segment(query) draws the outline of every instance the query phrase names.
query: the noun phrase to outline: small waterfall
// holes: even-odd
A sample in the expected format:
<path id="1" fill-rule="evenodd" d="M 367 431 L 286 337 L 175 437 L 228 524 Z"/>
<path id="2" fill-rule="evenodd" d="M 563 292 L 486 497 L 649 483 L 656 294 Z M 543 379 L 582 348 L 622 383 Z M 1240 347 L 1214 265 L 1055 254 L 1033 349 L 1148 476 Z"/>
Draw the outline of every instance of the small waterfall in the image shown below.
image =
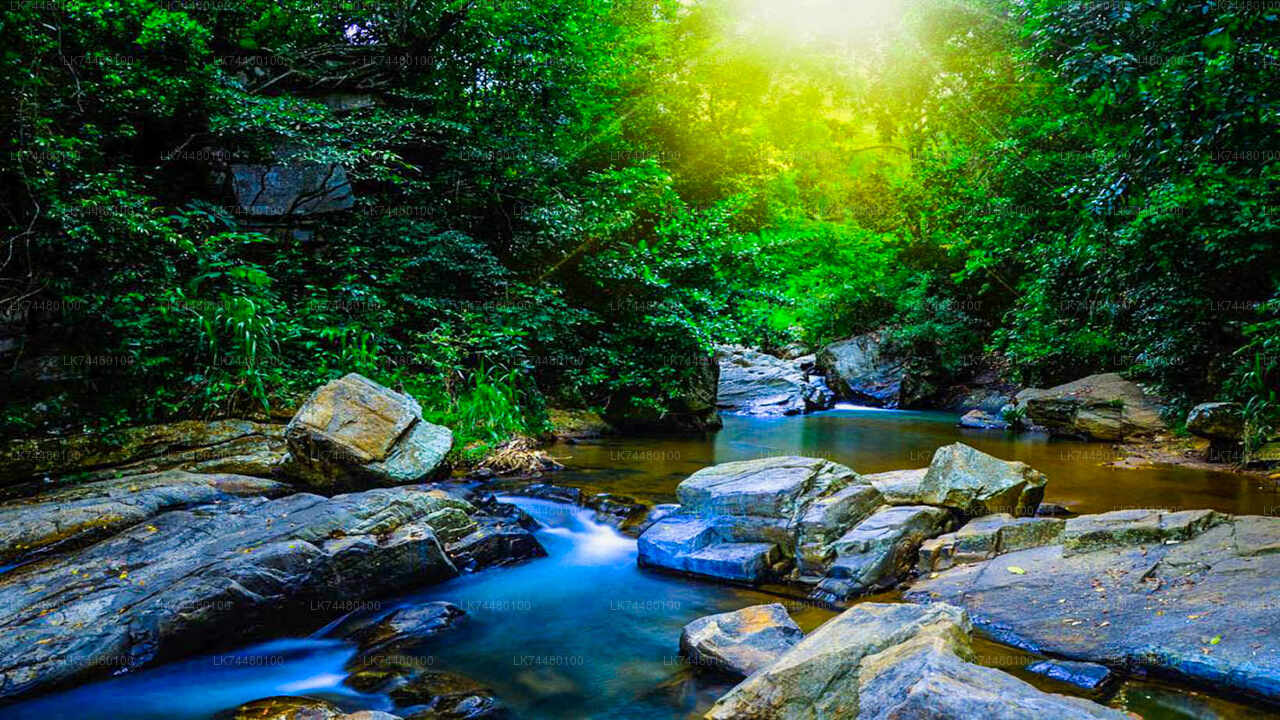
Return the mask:
<path id="1" fill-rule="evenodd" d="M 636 540 L 618 533 L 613 527 L 595 520 L 593 511 L 573 505 L 548 500 L 511 496 L 501 496 L 499 500 L 515 505 L 525 511 L 542 525 L 538 532 L 564 541 L 571 547 L 563 560 L 568 565 L 606 565 L 624 562 L 633 562 L 636 554 Z"/>

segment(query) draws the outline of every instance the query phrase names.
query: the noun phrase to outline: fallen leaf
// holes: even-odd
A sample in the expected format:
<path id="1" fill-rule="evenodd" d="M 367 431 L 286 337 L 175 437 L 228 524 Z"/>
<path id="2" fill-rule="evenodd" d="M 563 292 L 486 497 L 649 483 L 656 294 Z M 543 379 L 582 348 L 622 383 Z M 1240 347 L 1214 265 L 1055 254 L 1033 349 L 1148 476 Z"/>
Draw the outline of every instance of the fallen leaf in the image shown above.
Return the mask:
<path id="1" fill-rule="evenodd" d="M 1027 571 L 1022 568 L 1017 566 L 1008 566 L 1007 569 L 1008 572 L 1018 575 L 1025 575 Z"/>

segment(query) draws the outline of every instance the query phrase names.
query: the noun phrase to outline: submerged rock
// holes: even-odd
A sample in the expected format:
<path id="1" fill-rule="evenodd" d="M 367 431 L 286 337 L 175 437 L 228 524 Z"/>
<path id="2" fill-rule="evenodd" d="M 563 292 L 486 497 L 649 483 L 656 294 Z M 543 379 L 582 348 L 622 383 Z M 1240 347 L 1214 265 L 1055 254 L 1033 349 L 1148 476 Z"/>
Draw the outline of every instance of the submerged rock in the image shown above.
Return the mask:
<path id="1" fill-rule="evenodd" d="M 868 333 L 828 345 L 816 354 L 816 362 L 831 388 L 839 397 L 870 405 L 892 408 L 909 405 L 914 398 L 909 389 L 905 390 L 903 386 L 907 379 L 906 363 L 902 359 L 891 356 L 883 347 L 880 333 Z"/>
<path id="2" fill-rule="evenodd" d="M 1009 428 L 1009 424 L 1000 418 L 996 412 L 995 414 L 979 409 L 974 409 L 965 413 L 960 419 L 957 424 L 961 427 L 977 429 L 987 429 L 1004 430 Z"/>
<path id="3" fill-rule="evenodd" d="M 1016 396 L 1016 404 L 1026 408 L 1027 414 L 1035 424 L 1043 426 L 1052 434 L 1093 440 L 1118 441 L 1129 437 L 1154 434 L 1167 428 L 1160 416 L 1161 405 L 1159 399 L 1147 394 L 1137 385 L 1113 373 L 1090 376 L 1049 389 L 1025 389 Z"/>
<path id="4" fill-rule="evenodd" d="M 313 628 L 360 600 L 446 579 L 457 574 L 438 539 L 431 520 L 458 501 L 418 489 L 398 487 L 327 498 L 302 493 L 278 499 L 240 499 L 201 509 L 166 512 L 89 547 L 56 559 L 22 567 L 0 576 L 0 697 L 9 698 L 279 633 L 295 627 Z"/>
<path id="5" fill-rule="evenodd" d="M 276 696 L 253 701 L 239 706 L 234 712 L 231 720 L 337 720 L 345 715 L 336 705 L 318 698 L 285 696 Z"/>
<path id="6" fill-rule="evenodd" d="M 803 637 L 803 632 L 789 616 L 783 604 L 775 604 L 752 606 L 735 611 L 701 617 L 684 626 L 680 639 L 680 652 L 696 667 L 713 669 L 727 674 L 745 677 L 771 663 Z"/>
<path id="7" fill-rule="evenodd" d="M 289 486 L 274 481 L 253 477 L 219 474 L 196 474 L 180 471 L 168 471 L 160 473 L 105 480 L 61 488 L 33 497 L 0 505 L 0 563 L 13 561 L 27 554 L 56 547 L 65 550 L 98 540 L 169 510 L 252 496 L 276 497 L 290 493 Z"/>
<path id="8" fill-rule="evenodd" d="M 436 601 L 398 608 L 384 615 L 347 624 L 339 628 L 334 634 L 339 637 L 347 638 L 357 643 L 363 652 L 383 651 L 391 647 L 408 648 L 428 640 L 450 628 L 466 614 L 462 609 L 449 602 Z"/>
<path id="9" fill-rule="evenodd" d="M 496 720 L 509 717 L 509 713 L 488 688 L 464 676 L 453 673 L 433 670 L 421 673 L 390 689 L 389 696 L 399 706 L 405 708 L 406 720 Z"/>
<path id="10" fill-rule="evenodd" d="M 1044 660 L 1027 665 L 1027 671 L 1079 687 L 1086 690 L 1100 690 L 1113 679 L 1113 674 L 1107 666 L 1095 663 L 1060 660 Z"/>
<path id="11" fill-rule="evenodd" d="M 930 718 L 964 720 L 1012 719 L 1025 720 L 1103 718 L 1120 720 L 1126 714 L 1080 699 L 1045 693 L 1005 673 L 968 662 L 973 655 L 969 643 L 969 623 L 962 609 L 941 604 L 930 606 L 865 603 L 853 607 L 818 628 L 768 666 L 751 675 L 723 696 L 705 716 L 711 720 L 827 720 L 903 718 Z"/>
<path id="12" fill-rule="evenodd" d="M 1255 695 L 1273 702 L 1280 698 L 1280 648 L 1261 640 L 1280 635 L 1280 517 L 1227 516 L 1203 510 L 1168 513 L 1157 511 L 1123 511 L 1068 519 L 1058 542 L 999 555 L 993 559 L 947 570 L 917 583 L 906 595 L 909 600 L 953 603 L 967 608 L 976 623 L 1005 644 L 1066 658 L 1140 669 L 1215 688 Z"/>
<path id="13" fill-rule="evenodd" d="M 1239 440 L 1243 434 L 1244 424 L 1242 409 L 1239 404 L 1230 402 L 1214 402 L 1200 404 L 1191 409 L 1186 420 L 1187 430 L 1192 434 L 1213 440 L 1233 442 Z"/>
<path id="14" fill-rule="evenodd" d="M 721 411 L 751 415 L 790 415 L 830 407 L 834 400 L 824 384 L 820 385 L 810 382 L 797 364 L 751 349 L 733 346 L 720 346 L 716 349 L 720 370 L 717 398 L 717 406 Z"/>
<path id="15" fill-rule="evenodd" d="M 310 396 L 287 426 L 285 434 L 290 453 L 284 471 L 320 489 L 395 485 L 424 481 L 434 476 L 452 447 L 453 437 L 449 429 L 422 420 L 420 406 L 412 397 L 390 390 L 353 373 L 321 386 Z"/>

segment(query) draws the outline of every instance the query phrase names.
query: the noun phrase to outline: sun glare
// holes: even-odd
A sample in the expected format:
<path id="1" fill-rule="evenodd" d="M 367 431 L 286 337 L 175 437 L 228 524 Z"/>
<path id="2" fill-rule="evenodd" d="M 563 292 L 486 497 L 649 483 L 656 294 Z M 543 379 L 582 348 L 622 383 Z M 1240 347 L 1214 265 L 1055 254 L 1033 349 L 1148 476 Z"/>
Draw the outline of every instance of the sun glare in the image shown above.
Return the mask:
<path id="1" fill-rule="evenodd" d="M 745 34 L 768 34 L 780 40 L 794 42 L 831 41 L 864 42 L 897 26 L 903 15 L 903 0 L 739 0 L 740 14 L 739 32 Z"/>

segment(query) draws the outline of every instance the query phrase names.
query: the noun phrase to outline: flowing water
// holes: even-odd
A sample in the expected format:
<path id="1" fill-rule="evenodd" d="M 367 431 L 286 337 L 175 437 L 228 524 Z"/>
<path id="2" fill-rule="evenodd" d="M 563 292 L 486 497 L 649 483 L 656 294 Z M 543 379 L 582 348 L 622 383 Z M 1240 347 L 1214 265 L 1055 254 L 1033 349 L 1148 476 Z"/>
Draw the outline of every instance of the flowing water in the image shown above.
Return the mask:
<path id="1" fill-rule="evenodd" d="M 780 599 L 764 593 L 640 570 L 635 564 L 636 542 L 597 522 L 584 510 L 543 500 L 510 498 L 543 523 L 538 535 L 549 556 L 509 568 L 484 571 L 378 604 L 378 611 L 431 600 L 449 600 L 468 612 L 460 624 L 417 651 L 422 665 L 465 674 L 491 687 L 519 718 L 573 719 L 590 717 L 652 719 L 697 717 L 731 684 L 699 675 L 676 657 L 681 626 L 702 615 Z M 1265 512 L 1276 505 L 1276 492 L 1255 478 L 1181 468 L 1117 469 L 1101 465 L 1112 459 L 1104 447 L 957 429 L 950 414 L 841 409 L 809 416 L 771 419 L 727 417 L 724 431 L 705 439 L 610 439 L 555 448 L 569 469 L 552 480 L 664 502 L 673 500 L 675 485 L 693 471 L 715 462 L 777 454 L 829 457 L 865 473 L 926 465 L 936 447 L 959 439 L 1004 458 L 1023 460 L 1050 476 L 1047 498 L 1084 513 L 1139 506 L 1182 508 L 1209 507 L 1232 512 Z M 288 638 L 133 673 L 1 709 L 0 717 L 48 720 L 206 720 L 247 701 L 273 695 L 310 695 L 326 698 L 348 709 L 393 709 L 388 697 L 360 694 L 342 684 L 356 648 L 321 631 L 311 638 Z M 1154 683 L 1130 682 L 1112 700 L 1152 720 L 1280 718 L 1258 708 Z M 1072 690 L 1021 671 L 1032 656 L 979 639 L 977 658 L 1058 693 Z M 806 632 L 830 617 L 831 612 L 795 599 L 781 599 Z"/>

